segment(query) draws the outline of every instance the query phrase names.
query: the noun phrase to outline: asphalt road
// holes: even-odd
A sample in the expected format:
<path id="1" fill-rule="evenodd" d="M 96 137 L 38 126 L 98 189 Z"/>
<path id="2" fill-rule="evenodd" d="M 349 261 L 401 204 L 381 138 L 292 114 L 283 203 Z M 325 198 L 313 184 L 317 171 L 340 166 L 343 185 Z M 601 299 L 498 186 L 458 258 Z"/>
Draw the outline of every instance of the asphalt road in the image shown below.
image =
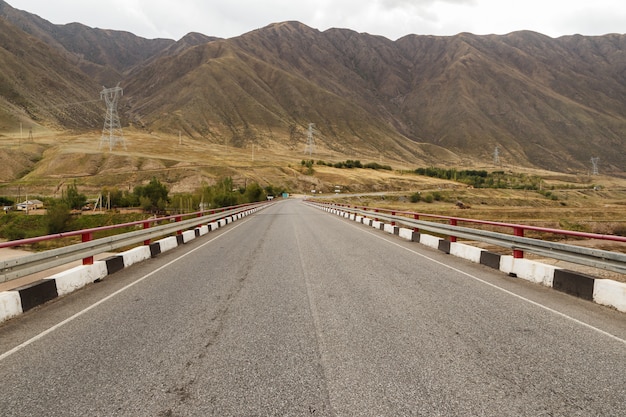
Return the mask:
<path id="1" fill-rule="evenodd" d="M 24 314 L 0 327 L 0 414 L 4 416 L 514 416 L 626 416 L 626 315 L 615 311 L 517 279 L 331 215 L 297 201 L 285 201 L 169 252 L 127 269 L 82 290 Z"/>

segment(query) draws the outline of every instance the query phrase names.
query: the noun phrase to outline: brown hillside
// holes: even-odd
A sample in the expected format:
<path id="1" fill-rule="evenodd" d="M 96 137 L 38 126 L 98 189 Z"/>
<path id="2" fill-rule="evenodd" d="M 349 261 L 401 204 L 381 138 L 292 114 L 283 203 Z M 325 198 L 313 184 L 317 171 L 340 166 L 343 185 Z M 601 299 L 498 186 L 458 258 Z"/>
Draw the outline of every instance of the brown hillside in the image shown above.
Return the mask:
<path id="1" fill-rule="evenodd" d="M 93 127 L 101 123 L 102 111 L 94 101 L 98 99 L 99 88 L 95 83 L 57 51 L 41 41 L 26 34 L 1 18 L 0 21 L 0 64 L 2 68 L 0 75 L 0 134 L 18 130 L 21 121 L 25 129 L 28 126 L 45 126 L 57 129 L 67 129 Z"/>
<path id="2" fill-rule="evenodd" d="M 594 37 L 571 36 L 555 39 L 532 32 L 517 32 L 502 36 L 477 36 L 465 33 L 449 37 L 409 35 L 396 41 L 343 29 L 332 29 L 322 32 L 297 22 L 276 23 L 229 40 L 191 33 L 179 41 L 159 39 L 147 40 L 126 32 L 92 29 L 80 24 L 54 25 L 37 16 L 15 9 L 0 0 L 0 41 L 4 49 L 0 49 L 0 135 L 16 131 L 19 121 L 42 125 L 57 130 L 93 131 L 103 124 L 103 104 L 96 102 L 103 83 L 111 86 L 120 81 L 125 93 L 119 109 L 125 129 L 131 126 L 146 134 L 184 135 L 207 145 L 218 144 L 243 150 L 249 148 L 303 150 L 309 123 L 315 123 L 316 148 L 323 155 L 362 159 L 384 158 L 408 165 L 471 165 L 491 162 L 497 146 L 502 163 L 569 172 L 589 172 L 591 157 L 599 157 L 603 173 L 623 175 L 626 156 L 626 34 Z"/>

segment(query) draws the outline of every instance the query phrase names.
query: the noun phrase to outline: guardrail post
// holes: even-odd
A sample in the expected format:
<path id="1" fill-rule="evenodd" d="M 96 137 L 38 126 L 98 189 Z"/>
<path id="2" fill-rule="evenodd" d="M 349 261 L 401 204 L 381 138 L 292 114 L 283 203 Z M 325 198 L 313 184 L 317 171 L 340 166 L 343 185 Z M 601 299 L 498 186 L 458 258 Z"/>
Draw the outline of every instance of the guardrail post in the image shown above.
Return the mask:
<path id="1" fill-rule="evenodd" d="M 375 213 L 378 213 L 380 211 L 377 209 L 375 209 Z M 375 221 L 379 222 L 377 221 L 379 221 L 378 217 L 375 217 Z"/>
<path id="2" fill-rule="evenodd" d="M 453 226 L 456 226 L 457 224 L 457 219 L 450 219 L 449 224 Z M 450 242 L 457 242 L 457 240 L 456 236 L 450 235 Z"/>
<path id="3" fill-rule="evenodd" d="M 392 216 L 394 216 L 397 214 L 395 213 L 397 212 L 393 211 L 391 212 Z M 397 222 L 393 221 L 391 223 L 392 226 L 394 226 L 397 224 L 395 223 Z"/>
<path id="4" fill-rule="evenodd" d="M 514 249 L 513 253 L 513 257 L 519 259 L 524 258 L 524 253 L 522 250 Z M 524 235 L 524 229 L 520 227 L 515 227 L 514 230 L 514 235 L 518 237 L 523 237 Z"/>
<path id="5" fill-rule="evenodd" d="M 89 242 L 93 240 L 93 233 L 89 232 L 81 235 L 81 238 L 82 242 Z M 83 258 L 82 263 L 84 265 L 93 265 L 94 261 L 94 257 L 92 256 L 90 257 Z"/>
<path id="6" fill-rule="evenodd" d="M 414 214 L 414 216 L 413 216 L 415 220 L 419 220 L 419 214 Z M 414 227 L 414 232 L 418 232 L 419 234 L 419 229 L 418 227 Z"/>
<path id="7" fill-rule="evenodd" d="M 151 222 L 147 221 L 143 223 L 143 229 L 148 229 L 150 227 L 150 223 Z M 146 245 L 150 245 L 150 239 L 146 239 L 148 240 L 144 240 L 143 244 Z"/>
<path id="8" fill-rule="evenodd" d="M 175 222 L 181 222 L 182 220 L 182 216 L 178 216 L 175 218 Z M 178 230 L 176 233 L 177 235 L 181 235 L 182 234 L 182 230 Z"/>

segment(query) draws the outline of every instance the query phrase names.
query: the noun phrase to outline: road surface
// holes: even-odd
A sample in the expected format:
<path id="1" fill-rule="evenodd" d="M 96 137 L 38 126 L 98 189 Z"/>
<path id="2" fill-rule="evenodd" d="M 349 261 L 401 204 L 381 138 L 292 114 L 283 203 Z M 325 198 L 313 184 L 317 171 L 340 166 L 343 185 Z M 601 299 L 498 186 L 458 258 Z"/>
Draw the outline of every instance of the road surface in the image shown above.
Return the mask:
<path id="1" fill-rule="evenodd" d="M 96 284 L 35 309 L 0 326 L 0 409 L 3 416 L 503 416 L 626 416 L 626 315 L 450 256 L 320 211 L 300 201 L 284 201 L 156 258 L 121 271 Z"/>

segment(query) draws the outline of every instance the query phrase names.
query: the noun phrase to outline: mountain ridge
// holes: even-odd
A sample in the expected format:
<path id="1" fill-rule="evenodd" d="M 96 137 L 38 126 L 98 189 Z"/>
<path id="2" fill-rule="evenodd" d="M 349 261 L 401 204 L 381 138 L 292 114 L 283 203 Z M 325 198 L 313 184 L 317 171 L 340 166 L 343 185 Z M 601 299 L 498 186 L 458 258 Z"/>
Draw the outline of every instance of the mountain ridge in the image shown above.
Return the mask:
<path id="1" fill-rule="evenodd" d="M 54 25 L 34 15 L 15 10 L 0 0 L 0 14 L 17 28 L 0 27 L 2 31 L 14 30 L 13 38 L 23 29 L 57 52 L 48 52 L 85 75 L 84 85 L 121 82 L 125 93 L 122 111 L 124 123 L 142 130 L 184 134 L 212 143 L 226 143 L 238 147 L 286 144 L 294 148 L 302 146 L 308 124 L 314 122 L 319 147 L 344 154 L 384 155 L 401 160 L 435 164 L 444 149 L 457 159 L 490 160 L 497 147 L 500 157 L 524 165 L 563 171 L 584 170 L 592 157 L 600 157 L 606 171 L 622 174 L 626 159 L 626 35 L 616 34 L 592 37 L 577 35 L 552 38 L 532 31 L 521 31 L 503 35 L 476 35 L 465 33 L 447 37 L 408 35 L 394 41 L 378 36 L 337 28 L 320 31 L 295 21 L 274 23 L 228 40 L 192 33 L 177 41 L 161 39 L 147 40 L 130 33 L 89 28 L 80 24 Z M 66 125 L 56 116 L 39 115 L 43 122 L 50 118 L 55 126 L 77 129 L 80 123 Z M 0 106 L 5 118 L 15 110 L 10 106 Z M 85 128 L 93 128 L 98 118 L 90 116 Z M 18 88 L 15 97 L 22 98 L 27 94 Z"/>

